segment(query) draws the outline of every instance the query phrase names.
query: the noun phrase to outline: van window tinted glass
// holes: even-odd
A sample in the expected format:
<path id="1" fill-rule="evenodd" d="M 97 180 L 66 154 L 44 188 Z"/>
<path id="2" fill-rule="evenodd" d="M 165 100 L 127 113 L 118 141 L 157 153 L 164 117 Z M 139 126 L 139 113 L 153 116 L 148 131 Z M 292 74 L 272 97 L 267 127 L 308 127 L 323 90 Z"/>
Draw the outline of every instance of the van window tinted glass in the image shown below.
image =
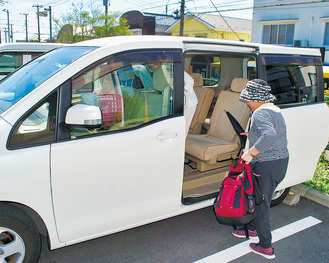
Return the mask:
<path id="1" fill-rule="evenodd" d="M 7 52 L 5 52 L 0 54 L 0 75 L 7 75 L 12 72 L 23 64 L 23 53 Z"/>
<path id="2" fill-rule="evenodd" d="M 206 55 L 197 55 L 193 56 L 191 63 L 191 67 L 192 69 L 188 72 L 194 73 L 198 73 L 202 74 L 203 78 L 203 86 L 211 86 L 216 85 L 219 80 L 220 76 L 221 69 L 220 66 L 220 57 L 215 55 L 208 55 L 204 54 Z"/>
<path id="3" fill-rule="evenodd" d="M 318 84 L 317 77 L 318 70 L 321 65 L 321 59 L 317 57 L 289 56 L 263 56 L 263 62 L 265 65 L 265 79 L 270 85 L 272 89 L 272 93 L 276 96 L 277 100 L 274 102 L 277 104 L 310 103 L 317 101 Z"/>
<path id="4" fill-rule="evenodd" d="M 161 52 L 160 51 L 137 52 L 113 56 L 96 64 L 72 79 L 72 104 L 84 104 L 97 106 L 101 109 L 103 122 L 102 129 L 91 132 L 96 133 L 126 129 L 136 127 L 149 122 L 153 120 L 172 115 L 174 83 L 174 62 L 181 62 L 181 53 L 173 51 Z M 90 134 L 90 131 L 76 129 L 71 132 L 72 138 Z"/>
<path id="5" fill-rule="evenodd" d="M 57 92 L 55 92 L 46 98 L 41 102 L 33 109 L 26 114 L 15 126 L 8 143 L 9 148 L 13 148 L 40 144 L 53 142 L 55 140 L 56 122 L 57 98 Z"/>
<path id="6" fill-rule="evenodd" d="M 52 76 L 79 58 L 95 49 L 95 47 L 63 47 L 48 53 L 32 61 L 21 68 L 18 71 L 4 79 L 0 84 L 0 114 L 6 110 Z"/>

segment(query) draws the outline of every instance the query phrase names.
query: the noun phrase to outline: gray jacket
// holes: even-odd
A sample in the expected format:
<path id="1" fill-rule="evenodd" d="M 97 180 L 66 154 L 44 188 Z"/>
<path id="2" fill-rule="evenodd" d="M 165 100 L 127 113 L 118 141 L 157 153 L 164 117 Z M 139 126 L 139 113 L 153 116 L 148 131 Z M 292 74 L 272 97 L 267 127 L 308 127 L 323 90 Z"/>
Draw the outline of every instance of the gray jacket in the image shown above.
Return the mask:
<path id="1" fill-rule="evenodd" d="M 254 146 L 260 153 L 252 159 L 252 163 L 260 162 L 265 161 L 270 161 L 274 160 L 287 158 L 289 154 L 287 146 L 287 138 L 286 125 L 283 117 L 281 112 L 276 112 L 265 108 L 263 109 L 259 109 L 253 113 L 253 123 L 250 129 L 248 136 L 250 148 Z"/>

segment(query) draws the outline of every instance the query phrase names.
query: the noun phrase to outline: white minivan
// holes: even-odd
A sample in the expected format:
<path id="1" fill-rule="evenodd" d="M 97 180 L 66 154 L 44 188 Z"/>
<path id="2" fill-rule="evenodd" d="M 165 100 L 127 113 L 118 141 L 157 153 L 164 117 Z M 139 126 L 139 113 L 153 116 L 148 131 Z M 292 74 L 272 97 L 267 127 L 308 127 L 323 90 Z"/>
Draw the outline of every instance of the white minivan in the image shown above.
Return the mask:
<path id="1" fill-rule="evenodd" d="M 0 83 L 0 260 L 34 262 L 38 260 L 41 246 L 40 235 L 47 236 L 50 249 L 55 249 L 185 213 L 211 205 L 231 164 L 241 153 L 241 144 L 226 115 L 229 110 L 246 129 L 250 113 L 244 102 L 238 100 L 239 93 L 248 79 L 261 78 L 268 81 L 286 120 L 290 158 L 287 174 L 272 200 L 276 203 L 281 202 L 290 187 L 312 178 L 319 156 L 328 143 L 329 129 L 329 110 L 324 102 L 321 54 L 318 50 L 206 39 L 156 36 L 131 36 L 96 39 L 58 48 L 26 64 Z M 184 98 L 184 70 L 195 78 L 195 88 L 199 101 L 187 138 L 185 137 Z"/>
<path id="2" fill-rule="evenodd" d="M 26 43 L 20 43 L 0 44 L 0 80 L 6 76 L 11 73 L 24 64 L 41 55 L 42 54 L 60 46 L 64 44 L 44 43 L 39 43 L 30 42 Z"/>

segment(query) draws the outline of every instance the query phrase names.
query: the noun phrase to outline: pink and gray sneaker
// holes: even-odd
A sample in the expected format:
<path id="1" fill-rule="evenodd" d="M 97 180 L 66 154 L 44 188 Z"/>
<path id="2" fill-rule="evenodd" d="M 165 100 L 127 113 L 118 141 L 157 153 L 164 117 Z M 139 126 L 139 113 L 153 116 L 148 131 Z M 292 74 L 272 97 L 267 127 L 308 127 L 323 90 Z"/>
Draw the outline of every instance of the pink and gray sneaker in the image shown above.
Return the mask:
<path id="1" fill-rule="evenodd" d="M 267 259 L 274 259 L 275 257 L 274 251 L 274 247 L 272 246 L 269 248 L 265 248 L 261 247 L 259 243 L 250 243 L 249 245 L 252 252 L 254 252 L 254 253 L 262 256 Z"/>
<path id="2" fill-rule="evenodd" d="M 232 233 L 235 236 L 241 238 L 246 238 L 246 234 L 244 229 L 235 229 L 237 230 L 233 230 Z M 257 230 L 251 231 L 252 230 L 248 230 L 249 236 L 249 238 L 256 238 L 258 237 L 257 233 Z"/>

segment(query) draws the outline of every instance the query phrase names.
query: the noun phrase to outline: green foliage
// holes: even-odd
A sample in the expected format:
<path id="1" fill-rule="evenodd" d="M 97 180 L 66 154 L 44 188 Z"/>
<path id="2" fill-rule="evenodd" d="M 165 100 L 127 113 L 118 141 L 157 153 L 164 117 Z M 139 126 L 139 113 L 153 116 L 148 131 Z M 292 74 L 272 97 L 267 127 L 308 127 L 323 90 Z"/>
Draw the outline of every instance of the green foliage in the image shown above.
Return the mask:
<path id="1" fill-rule="evenodd" d="M 322 192 L 329 195 L 329 161 L 327 161 L 324 157 L 325 151 L 321 156 L 317 165 L 313 178 L 309 181 L 304 183 L 306 185 Z M 327 150 L 329 150 L 329 143 L 326 149 Z"/>
<path id="2" fill-rule="evenodd" d="M 129 35 L 129 27 L 126 20 L 121 18 L 119 13 L 113 13 L 105 15 L 101 12 L 100 8 L 95 8 L 91 7 L 89 12 L 84 10 L 84 6 L 81 2 L 78 6 L 72 3 L 72 11 L 62 16 L 62 20 L 55 20 L 55 24 L 59 33 L 59 38 L 57 42 L 72 43 L 95 38 L 114 36 L 123 35 Z"/>

